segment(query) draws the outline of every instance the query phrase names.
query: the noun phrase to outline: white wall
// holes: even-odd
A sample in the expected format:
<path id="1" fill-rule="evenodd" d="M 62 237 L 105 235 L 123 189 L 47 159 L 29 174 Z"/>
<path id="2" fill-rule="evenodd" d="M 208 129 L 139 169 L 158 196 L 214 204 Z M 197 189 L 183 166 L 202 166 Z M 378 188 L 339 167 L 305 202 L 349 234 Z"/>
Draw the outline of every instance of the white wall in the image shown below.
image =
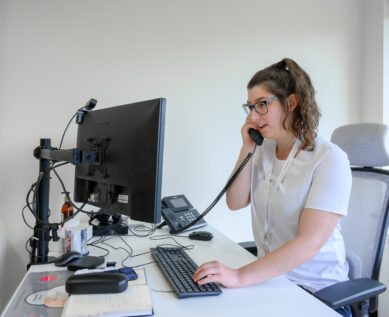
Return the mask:
<path id="1" fill-rule="evenodd" d="M 7 236 L 1 223 L 0 224 L 0 285 L 6 285 L 6 263 L 5 258 L 6 260 L 7 247 L 8 241 Z M 8 299 L 8 294 L 2 290 L 0 293 L 0 312 L 5 304 Z"/>
<path id="2" fill-rule="evenodd" d="M 383 85 L 383 96 L 384 100 L 383 115 L 383 123 L 389 125 L 389 93 L 388 89 L 389 85 L 389 0 L 384 0 L 384 21 L 383 44 L 383 68 L 384 72 L 383 76 L 384 78 Z"/>
<path id="3" fill-rule="evenodd" d="M 114 1 L 92 0 L 79 1 L 37 0 L 0 0 L 0 144 L 2 149 L 0 187 L 2 207 L 0 211 L 9 242 L 6 265 L 13 268 L 7 276 L 10 293 L 24 273 L 28 257 L 24 245 L 32 231 L 23 224 L 21 213 L 28 188 L 37 176 L 38 162 L 31 154 L 42 136 L 52 138 L 53 145 L 58 145 L 63 129 L 74 111 L 92 97 L 98 99 L 99 108 L 159 97 L 167 97 L 167 111 L 164 160 L 163 196 L 184 193 L 199 210 L 204 210 L 222 188 L 234 165 L 241 145 L 240 129 L 245 117 L 240 105 L 247 99 L 245 86 L 252 75 L 258 70 L 285 57 L 292 57 L 311 75 L 323 115 L 319 130 L 327 138 L 338 125 L 360 121 L 363 68 L 362 14 L 363 0 L 294 0 L 250 0 L 230 1 L 216 0 Z M 252 240 L 249 210 L 229 212 L 222 200 L 207 217 L 208 221 L 236 241 Z M 51 191 L 51 208 L 53 215 L 58 215 L 62 200 L 58 183 L 53 180 Z M 64 147 L 69 148 L 75 145 L 76 128 L 73 124 L 65 140 Z M 72 189 L 73 169 L 67 166 L 61 173 L 68 187 Z M 380 114 L 376 113 L 372 119 L 381 121 Z"/>
<path id="4" fill-rule="evenodd" d="M 363 122 L 383 122 L 383 93 L 384 89 L 383 85 L 384 51 L 384 45 L 383 41 L 384 35 L 384 0 L 375 0 L 373 1 L 363 0 L 362 33 L 362 48 L 363 55 L 361 65 L 363 69 L 362 84 L 362 98 L 363 104 L 361 113 Z"/>

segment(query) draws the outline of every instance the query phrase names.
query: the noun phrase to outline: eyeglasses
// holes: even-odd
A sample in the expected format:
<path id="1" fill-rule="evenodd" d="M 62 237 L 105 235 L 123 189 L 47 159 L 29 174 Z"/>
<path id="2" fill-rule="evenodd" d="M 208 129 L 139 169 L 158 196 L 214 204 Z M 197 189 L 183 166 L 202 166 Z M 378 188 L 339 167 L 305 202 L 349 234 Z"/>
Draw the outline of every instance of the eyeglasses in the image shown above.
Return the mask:
<path id="1" fill-rule="evenodd" d="M 242 105 L 242 106 L 244 110 L 248 116 L 252 116 L 251 115 L 253 109 L 255 110 L 257 114 L 262 115 L 266 114 L 268 111 L 268 104 L 271 102 L 279 99 L 278 97 L 274 97 L 267 100 L 255 102 L 254 105 L 251 105 L 247 103 Z"/>

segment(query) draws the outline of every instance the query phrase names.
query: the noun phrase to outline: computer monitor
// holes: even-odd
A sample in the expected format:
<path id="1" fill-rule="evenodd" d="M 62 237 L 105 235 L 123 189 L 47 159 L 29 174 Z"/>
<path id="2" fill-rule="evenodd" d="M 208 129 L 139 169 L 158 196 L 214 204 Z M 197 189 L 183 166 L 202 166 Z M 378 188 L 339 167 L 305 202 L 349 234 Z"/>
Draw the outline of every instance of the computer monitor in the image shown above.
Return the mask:
<path id="1" fill-rule="evenodd" d="M 77 149 L 84 151 L 99 151 L 101 163 L 97 164 L 80 164 L 75 167 L 75 176 L 74 199 L 77 202 L 86 202 L 91 205 L 100 207 L 103 213 L 110 215 L 117 213 L 129 216 L 131 219 L 151 223 L 158 223 L 161 219 L 161 198 L 162 170 L 166 100 L 162 98 L 86 112 L 78 128 L 77 141 Z"/>

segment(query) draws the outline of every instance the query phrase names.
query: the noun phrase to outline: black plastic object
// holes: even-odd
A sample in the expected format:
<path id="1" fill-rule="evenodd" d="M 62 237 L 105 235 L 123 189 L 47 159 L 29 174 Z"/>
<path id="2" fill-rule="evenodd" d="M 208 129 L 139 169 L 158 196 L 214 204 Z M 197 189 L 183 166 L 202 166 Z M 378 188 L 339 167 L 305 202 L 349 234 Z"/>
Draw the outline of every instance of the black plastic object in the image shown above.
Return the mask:
<path id="1" fill-rule="evenodd" d="M 242 242 L 238 243 L 239 245 L 255 256 L 257 256 L 258 250 L 256 245 L 254 241 L 245 241 L 247 242 Z"/>
<path id="2" fill-rule="evenodd" d="M 69 263 L 76 260 L 84 256 L 80 253 L 76 251 L 69 251 L 71 252 L 67 252 L 60 256 L 56 258 L 55 262 L 54 262 L 56 266 L 60 267 L 65 266 Z"/>
<path id="3" fill-rule="evenodd" d="M 156 248 L 151 248 L 151 254 L 168 281 L 172 287 L 178 298 L 184 298 L 198 296 L 220 295 L 222 291 L 216 283 L 210 283 L 199 285 L 192 280 L 193 275 L 197 268 L 198 267 L 194 261 L 189 257 L 185 251 L 180 248 L 163 248 L 160 247 Z"/>
<path id="4" fill-rule="evenodd" d="M 114 293 L 118 293 L 122 292 L 126 290 L 128 286 L 128 281 L 126 275 L 119 273 L 106 274 L 104 273 L 86 273 L 88 274 L 73 275 L 68 278 L 65 285 L 66 292 L 70 294 L 95 294 Z"/>
<path id="5" fill-rule="evenodd" d="M 375 280 L 367 278 L 359 278 L 337 283 L 329 286 L 314 293 L 314 296 L 324 302 L 329 306 L 334 309 L 357 302 L 378 295 L 386 290 L 386 286 L 383 284 Z"/>
<path id="6" fill-rule="evenodd" d="M 163 198 L 161 204 L 161 212 L 164 219 L 164 222 L 157 227 L 160 228 L 166 224 L 170 229 L 170 233 L 174 233 L 181 228 L 189 224 L 193 221 L 200 216 L 199 212 L 196 210 L 185 196 L 186 195 L 180 195 L 176 195 Z M 206 222 L 203 218 L 196 223 L 191 226 L 191 230 L 192 229 L 200 228 L 208 224 Z"/>
<path id="7" fill-rule="evenodd" d="M 166 105 L 166 99 L 160 98 L 125 105 L 95 110 L 84 116 L 82 124 L 78 125 L 77 140 L 77 149 L 98 152 L 98 163 L 76 165 L 75 172 L 74 202 L 86 202 L 90 205 L 100 207 L 105 214 L 110 215 L 117 213 L 128 216 L 133 220 L 152 223 L 159 223 L 161 219 L 161 199 L 164 132 Z"/>
<path id="8" fill-rule="evenodd" d="M 110 270 L 102 272 L 103 273 L 121 273 L 125 275 L 126 275 L 127 279 L 130 280 L 136 280 L 138 277 L 137 273 L 131 268 L 129 267 L 123 267 L 118 269 Z"/>
<path id="9" fill-rule="evenodd" d="M 190 232 L 189 237 L 190 239 L 195 240 L 209 241 L 213 238 L 213 234 L 209 232 L 205 231 L 195 231 L 191 233 Z"/>
<path id="10" fill-rule="evenodd" d="M 249 128 L 249 133 L 254 142 L 259 146 L 262 145 L 263 141 L 263 138 L 260 132 L 257 130 L 251 128 L 250 130 Z"/>
<path id="11" fill-rule="evenodd" d="M 104 263 L 104 261 L 105 261 L 103 256 L 95 257 L 97 256 L 85 256 L 81 258 L 76 260 L 69 263 L 67 267 L 69 271 L 75 271 L 81 269 L 93 269 Z"/>

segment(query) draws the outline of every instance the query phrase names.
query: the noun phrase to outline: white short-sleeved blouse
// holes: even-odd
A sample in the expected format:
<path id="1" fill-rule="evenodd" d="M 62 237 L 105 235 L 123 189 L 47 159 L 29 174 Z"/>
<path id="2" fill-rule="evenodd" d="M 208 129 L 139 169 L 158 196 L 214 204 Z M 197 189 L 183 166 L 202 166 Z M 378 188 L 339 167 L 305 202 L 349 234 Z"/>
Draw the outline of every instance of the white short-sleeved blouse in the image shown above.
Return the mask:
<path id="1" fill-rule="evenodd" d="M 258 248 L 258 257 L 264 257 L 264 235 L 266 206 L 264 192 L 266 174 L 271 164 L 273 165 L 272 173 L 270 179 L 269 194 L 272 198 L 272 210 L 270 219 L 268 223 L 268 239 L 266 243 L 271 252 L 297 236 L 299 221 L 302 211 L 306 208 L 310 208 L 346 216 L 351 188 L 351 172 L 347 155 L 337 146 L 318 136 L 315 140 L 315 147 L 313 151 L 303 150 L 294 158 L 278 188 L 274 191 L 276 181 L 285 161 L 275 159 L 275 151 L 276 145 L 274 140 L 265 139 L 262 145 L 256 151 L 252 168 L 251 183 L 251 204 L 252 222 L 254 238 Z M 348 280 L 348 265 L 345 259 L 345 251 L 344 242 L 340 230 L 340 224 L 338 224 L 329 239 L 314 258 L 285 274 L 289 279 L 311 291 L 315 291 L 339 281 Z"/>

